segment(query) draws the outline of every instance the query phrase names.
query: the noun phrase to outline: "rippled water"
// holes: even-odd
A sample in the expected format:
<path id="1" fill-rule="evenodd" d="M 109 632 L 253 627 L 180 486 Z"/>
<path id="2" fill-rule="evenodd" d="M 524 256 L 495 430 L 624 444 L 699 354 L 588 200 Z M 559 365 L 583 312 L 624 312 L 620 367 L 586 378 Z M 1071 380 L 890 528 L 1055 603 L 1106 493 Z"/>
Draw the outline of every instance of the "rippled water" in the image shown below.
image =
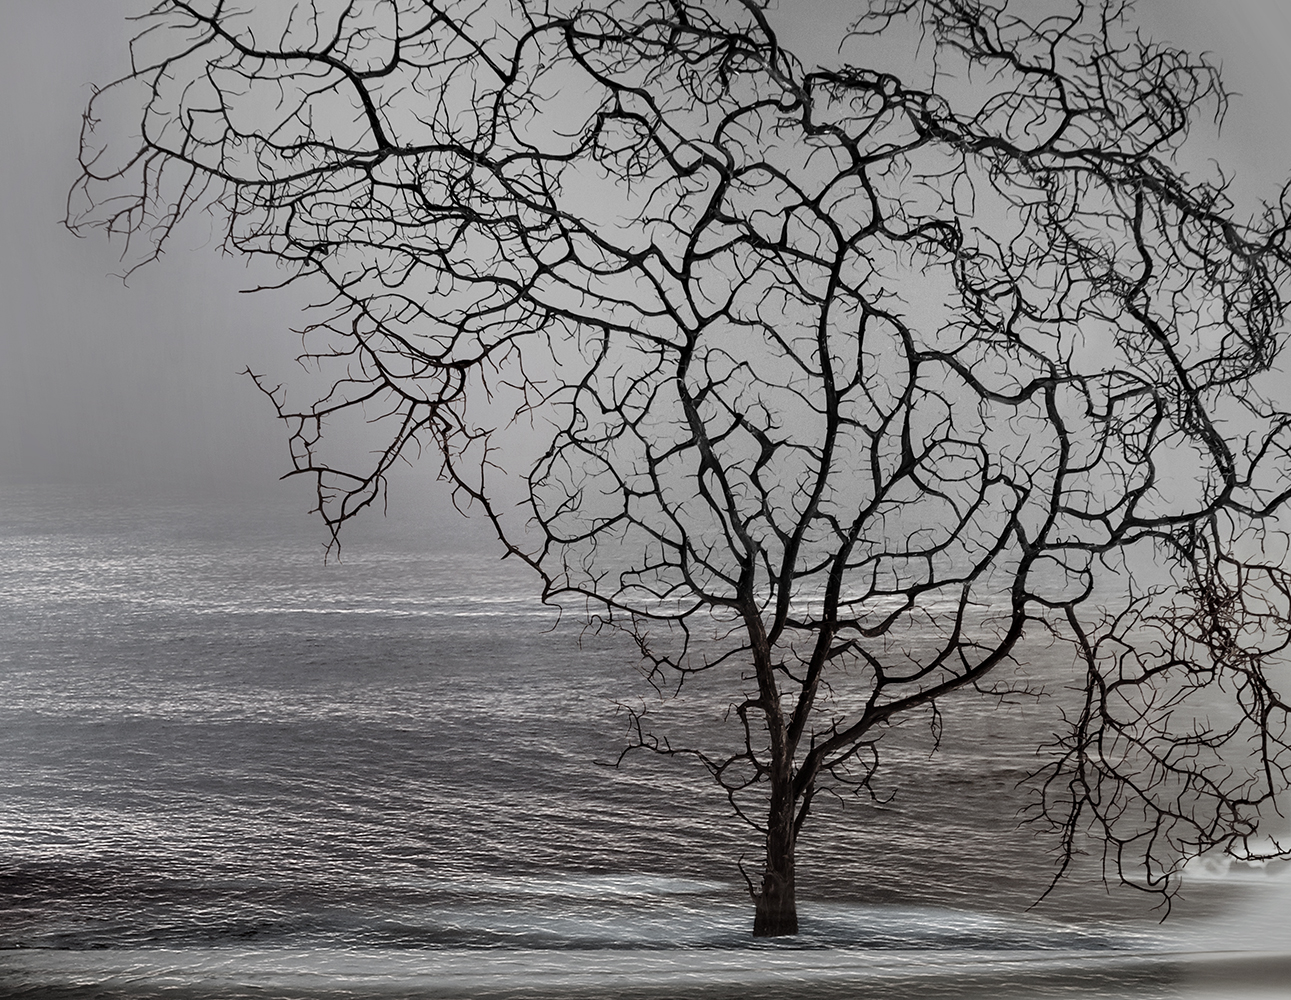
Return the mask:
<path id="1" fill-rule="evenodd" d="M 244 997 L 555 995 L 941 996 L 1188 996 L 1283 988 L 1291 887 L 1277 871 L 1200 866 L 1178 914 L 1162 926 L 1143 900 L 1078 879 L 1032 910 L 1050 867 L 1045 844 L 1015 822 L 1034 748 L 1053 726 L 1044 705 L 1003 711 L 972 698 L 948 706 L 945 746 L 934 756 L 922 728 L 892 734 L 879 786 L 892 800 L 819 811 L 800 850 L 801 938 L 755 943 L 736 859 L 758 848 L 699 772 L 675 761 L 633 759 L 612 769 L 625 733 L 617 702 L 650 697 L 626 643 L 581 635 L 533 600 L 531 580 L 486 556 L 378 533 L 326 566 L 302 515 L 250 513 L 235 506 L 125 501 L 66 491 L 30 490 L 0 494 L 0 994 L 39 997 Z M 662 725 L 699 730 L 720 724 L 721 699 L 700 691 L 664 712 Z"/>

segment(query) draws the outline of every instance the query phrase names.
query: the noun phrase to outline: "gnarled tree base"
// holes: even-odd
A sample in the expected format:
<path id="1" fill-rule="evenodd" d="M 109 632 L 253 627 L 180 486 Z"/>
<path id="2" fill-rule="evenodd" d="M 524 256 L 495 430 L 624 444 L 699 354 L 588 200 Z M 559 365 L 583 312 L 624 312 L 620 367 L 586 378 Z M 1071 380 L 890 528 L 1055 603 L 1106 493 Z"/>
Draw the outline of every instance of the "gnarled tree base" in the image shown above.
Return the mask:
<path id="1" fill-rule="evenodd" d="M 769 873 L 764 880 L 763 890 L 754 897 L 755 906 L 754 937 L 766 937 L 796 935 L 799 931 L 793 876 L 786 878 Z"/>

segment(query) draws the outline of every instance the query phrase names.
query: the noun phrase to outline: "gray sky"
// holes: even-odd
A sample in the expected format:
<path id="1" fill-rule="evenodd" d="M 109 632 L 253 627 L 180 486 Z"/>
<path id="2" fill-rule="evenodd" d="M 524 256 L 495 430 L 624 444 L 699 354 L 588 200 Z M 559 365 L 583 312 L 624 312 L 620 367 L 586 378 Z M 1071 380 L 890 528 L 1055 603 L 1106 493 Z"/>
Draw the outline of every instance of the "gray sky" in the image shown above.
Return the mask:
<path id="1" fill-rule="evenodd" d="M 285 370 L 293 348 L 287 328 L 296 321 L 299 298 L 239 295 L 236 290 L 251 283 L 240 266 L 190 237 L 191 252 L 176 251 L 123 286 L 112 248 L 101 238 L 78 240 L 60 226 L 67 189 L 75 176 L 80 115 L 94 82 L 103 83 L 123 73 L 131 29 L 124 16 L 143 5 L 119 0 L 2 0 L 4 32 L 0 32 L 0 71 L 3 75 L 0 222 L 4 259 L 0 274 L 0 344 L 0 485 L 29 482 L 111 483 L 147 490 L 180 488 L 266 491 L 281 470 L 285 451 L 270 409 L 236 372 L 247 365 Z"/>
<path id="2" fill-rule="evenodd" d="M 239 262 L 221 257 L 195 233 L 123 286 L 112 250 L 101 238 L 77 240 L 60 227 L 66 190 L 74 178 L 78 129 L 90 82 L 106 82 L 123 72 L 131 28 L 124 16 L 147 5 L 129 0 L 1 0 L 0 73 L 3 77 L 0 132 L 0 235 L 4 256 L 0 276 L 0 486 L 44 482 L 109 485 L 142 493 L 214 491 L 244 496 L 289 497 L 275 482 L 287 461 L 284 438 L 266 403 L 237 372 L 248 365 L 289 380 L 297 342 L 288 330 L 299 321 L 300 293 L 239 295 L 237 290 L 254 282 Z M 1151 34 L 1214 53 L 1231 88 L 1246 94 L 1234 103 L 1220 143 L 1199 148 L 1238 173 L 1238 196 L 1272 195 L 1291 169 L 1291 9 L 1282 0 L 1141 0 L 1140 19 Z M 828 55 L 852 4 L 841 0 L 782 0 L 777 19 L 789 48 Z"/>

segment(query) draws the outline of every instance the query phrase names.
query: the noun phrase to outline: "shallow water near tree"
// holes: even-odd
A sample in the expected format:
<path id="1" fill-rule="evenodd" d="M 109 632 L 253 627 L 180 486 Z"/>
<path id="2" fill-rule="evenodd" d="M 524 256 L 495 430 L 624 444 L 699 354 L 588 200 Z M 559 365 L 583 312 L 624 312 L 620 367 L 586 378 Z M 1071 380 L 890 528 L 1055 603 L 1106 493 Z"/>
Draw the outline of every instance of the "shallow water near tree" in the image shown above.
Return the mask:
<path id="1" fill-rule="evenodd" d="M 234 503 L 135 501 L 61 489 L 7 490 L 0 511 L 0 995 L 43 997 L 664 996 L 1260 996 L 1291 980 L 1291 882 L 1282 870 L 1213 862 L 1195 867 L 1168 922 L 1142 894 L 1102 887 L 1095 862 L 1036 906 L 1052 864 L 1051 842 L 1017 822 L 1036 748 L 1055 730 L 1063 654 L 1037 648 L 1054 680 L 1052 697 L 1011 707 L 968 696 L 946 706 L 941 750 L 918 724 L 888 734 L 875 798 L 820 806 L 799 849 L 800 936 L 755 942 L 738 858 L 757 863 L 757 836 L 739 824 L 701 772 L 681 761 L 633 756 L 614 769 L 626 732 L 618 703 L 653 698 L 626 642 L 555 622 L 524 573 L 466 545 L 378 530 L 353 542 L 341 562 L 324 564 L 305 515 L 258 512 Z M 697 688 L 660 712 L 661 733 L 721 727 L 721 691 Z"/>

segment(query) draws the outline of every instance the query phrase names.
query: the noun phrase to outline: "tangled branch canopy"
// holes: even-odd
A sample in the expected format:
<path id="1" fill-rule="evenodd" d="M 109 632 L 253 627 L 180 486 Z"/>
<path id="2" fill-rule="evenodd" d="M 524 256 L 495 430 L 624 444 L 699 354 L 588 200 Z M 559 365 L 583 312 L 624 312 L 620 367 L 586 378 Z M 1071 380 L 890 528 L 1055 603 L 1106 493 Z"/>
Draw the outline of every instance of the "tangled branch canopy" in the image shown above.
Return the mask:
<path id="1" fill-rule="evenodd" d="M 1033 21 L 981 0 L 868 0 L 834 68 L 807 68 L 781 46 L 759 1 L 317 0 L 236 7 L 221 0 L 163 0 L 136 41 L 133 72 L 94 97 L 68 218 L 75 228 L 104 227 L 137 260 L 159 253 L 183 218 L 213 212 L 232 251 L 266 257 L 330 293 L 306 336 L 327 385 L 315 405 L 293 410 L 278 392 L 298 471 L 317 479 L 320 510 L 333 529 L 378 497 L 396 460 L 428 447 L 466 501 L 481 506 L 510 550 L 540 572 L 548 598 L 585 598 L 593 618 L 629 628 L 658 676 L 734 670 L 737 743 L 699 751 L 740 809 L 763 792 L 775 753 L 790 749 L 802 819 L 818 786 L 869 779 L 878 732 L 891 720 L 1012 663 L 1024 635 L 1071 643 L 1083 692 L 1041 778 L 1040 812 L 1061 830 L 1067 858 L 1091 828 L 1147 888 L 1167 886 L 1181 856 L 1216 846 L 1252 853 L 1258 822 L 1287 784 L 1286 655 L 1291 599 L 1282 521 L 1291 489 L 1289 414 L 1273 393 L 1288 283 L 1287 193 L 1259 219 L 1237 219 L 1222 182 L 1186 176 L 1173 157 L 1197 118 L 1222 114 L 1225 92 L 1208 64 L 1130 32 L 1126 4 L 1071 2 Z M 324 445 L 348 418 L 362 423 L 368 464 L 340 464 Z M 867 67 L 895 47 L 911 54 L 901 73 Z"/>

